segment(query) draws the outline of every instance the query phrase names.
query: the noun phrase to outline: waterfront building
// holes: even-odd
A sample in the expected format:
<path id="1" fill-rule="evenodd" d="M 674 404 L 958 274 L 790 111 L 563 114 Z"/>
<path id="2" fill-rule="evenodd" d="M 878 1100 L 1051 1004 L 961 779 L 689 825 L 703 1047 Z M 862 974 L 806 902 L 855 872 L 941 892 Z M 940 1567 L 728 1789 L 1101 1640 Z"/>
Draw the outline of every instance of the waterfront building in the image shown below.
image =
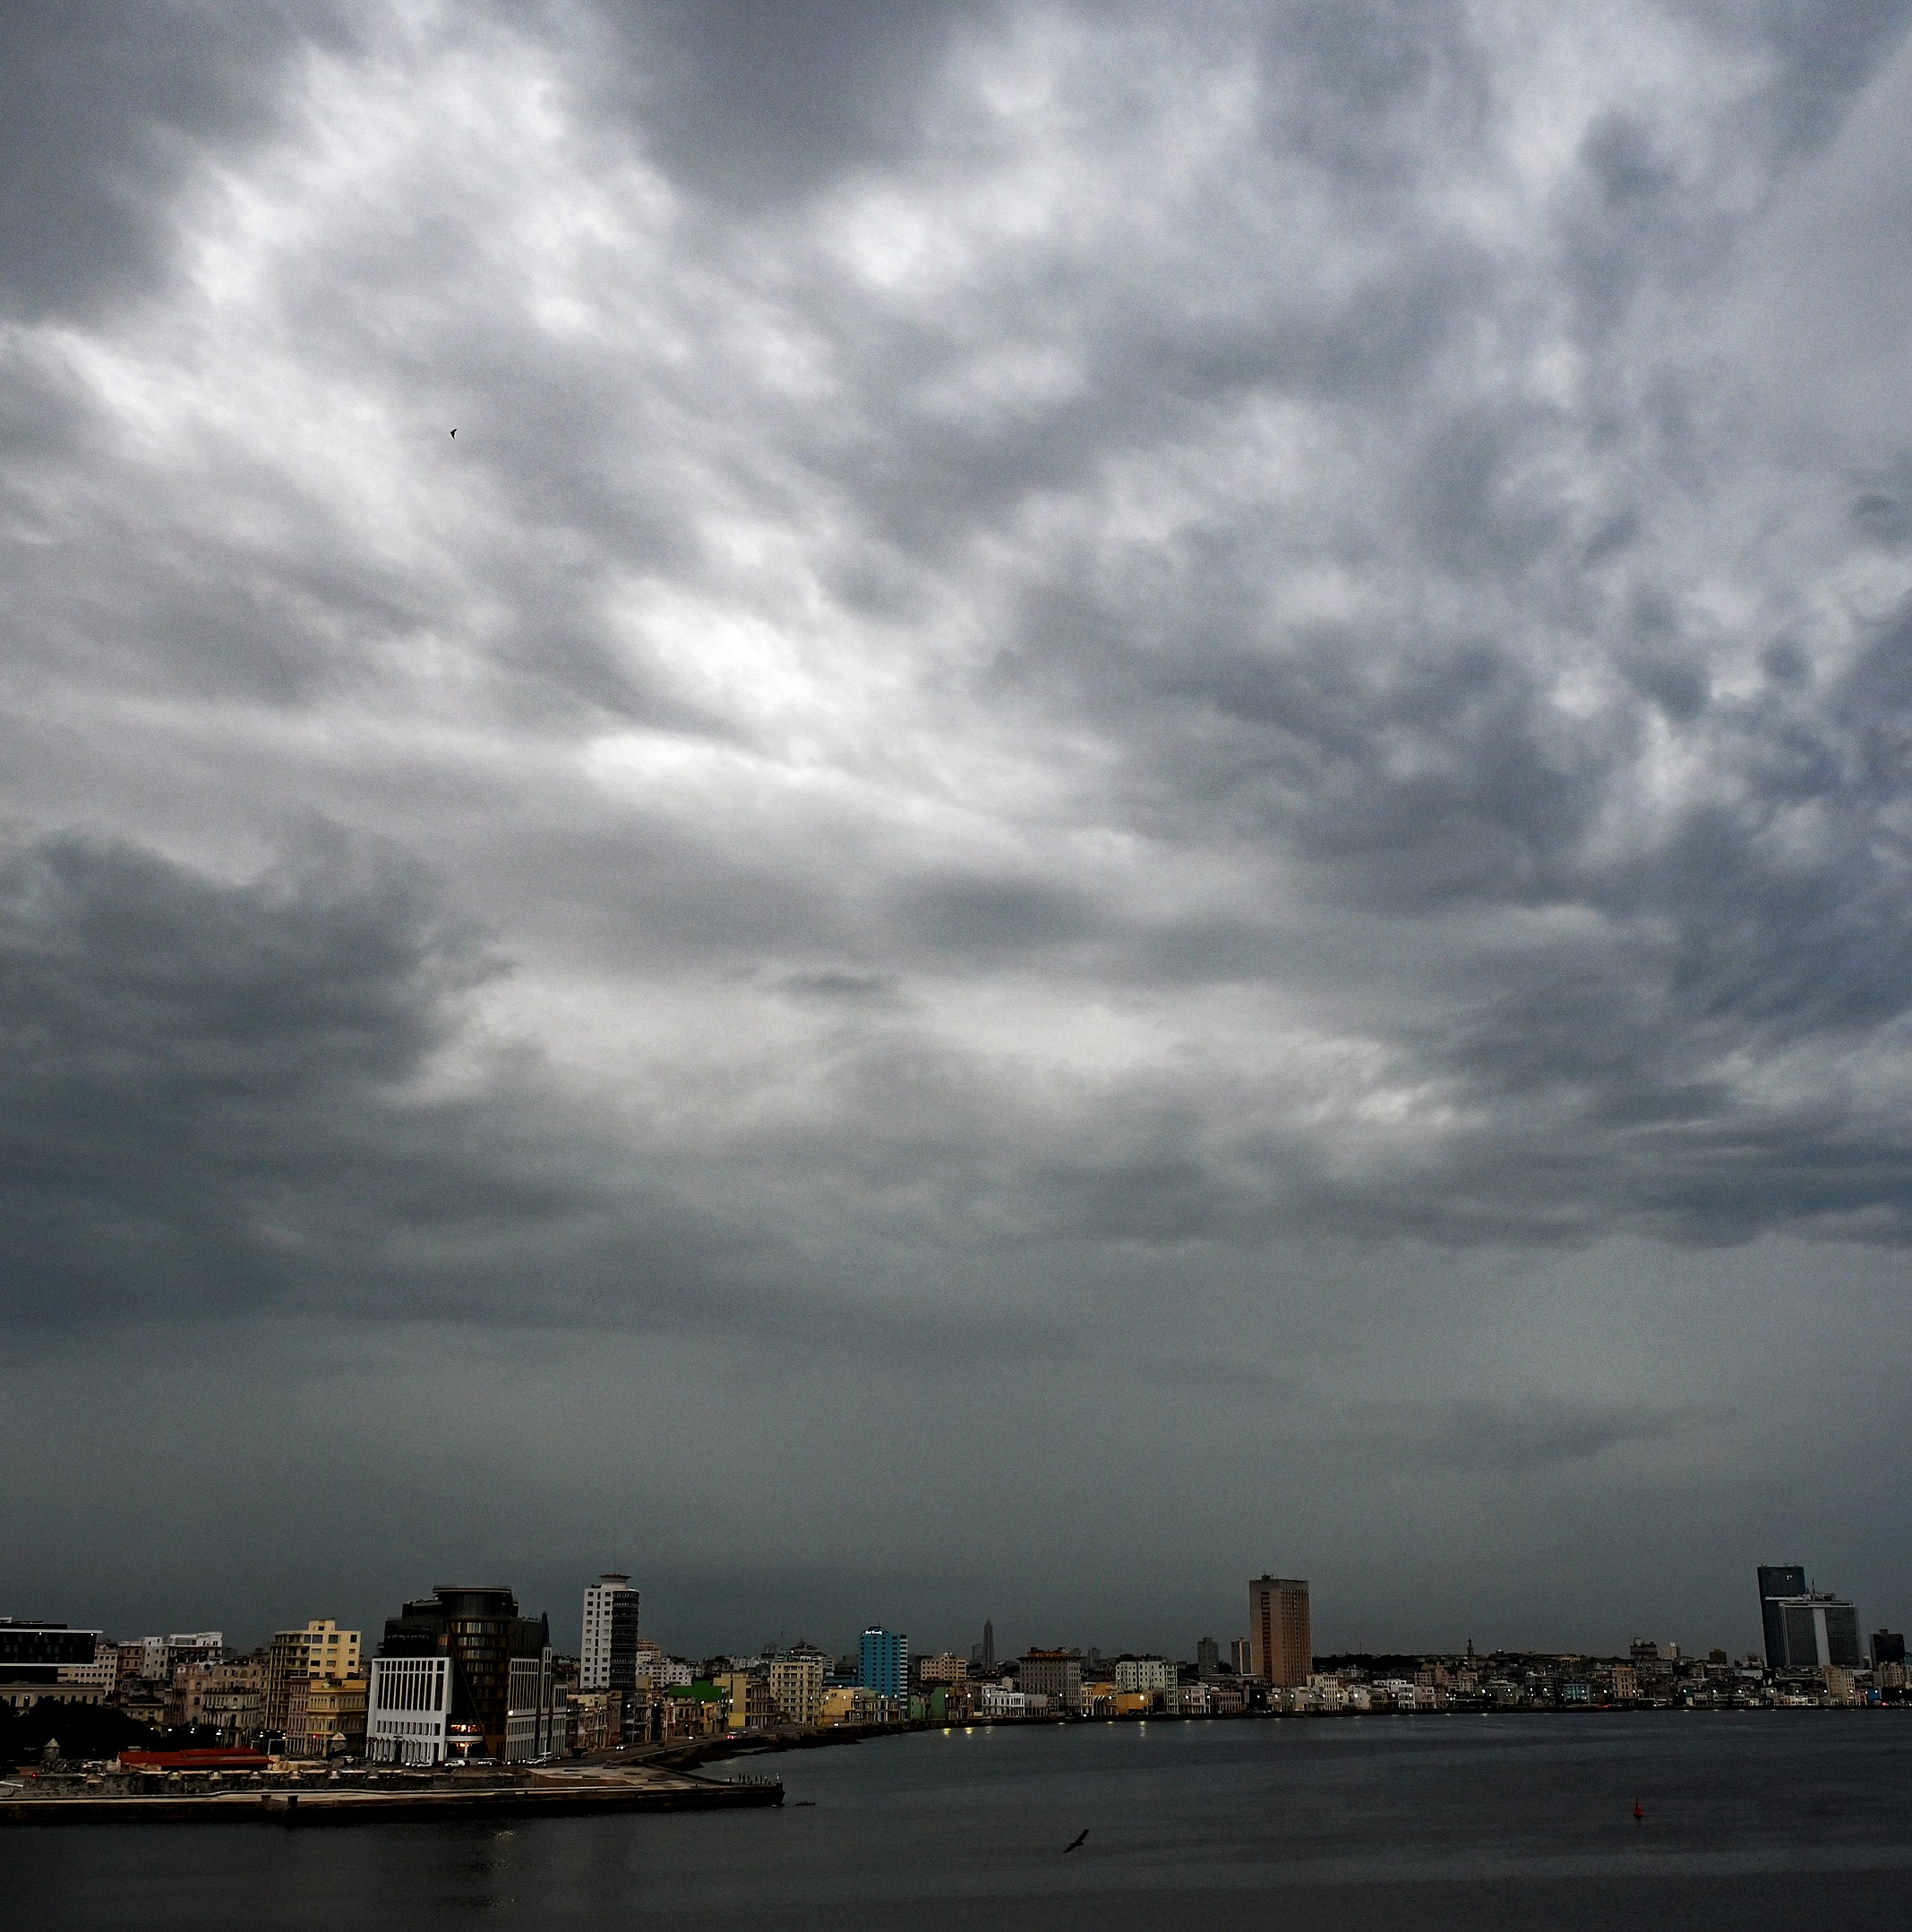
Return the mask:
<path id="1" fill-rule="evenodd" d="M 1216 1680 L 1221 1676 L 1221 1657 L 1219 1643 L 1212 1636 L 1198 1639 L 1196 1653 L 1196 1670 L 1197 1681 L 1207 1682 Z"/>
<path id="2" fill-rule="evenodd" d="M 570 1692 L 564 1701 L 565 1741 L 570 1748 L 580 1752 L 602 1751 L 616 1747 L 623 1741 L 626 1693 L 606 1689 L 590 1690 L 580 1688 Z"/>
<path id="3" fill-rule="evenodd" d="M 1026 1697 L 1038 1696 L 1072 1712 L 1081 1708 L 1084 1694 L 1082 1659 L 1075 1651 L 1031 1649 L 1021 1659 L 1018 1672 L 1018 1687 Z"/>
<path id="4" fill-rule="evenodd" d="M 776 1722 L 777 1713 L 767 1677 L 755 1670 L 733 1670 L 716 1680 L 726 1697 L 726 1726 L 730 1730 L 763 1730 Z"/>
<path id="5" fill-rule="evenodd" d="M 290 1685 L 297 1679 L 319 1677 L 342 1681 L 363 1674 L 361 1632 L 341 1629 L 333 1619 L 313 1619 L 301 1628 L 274 1632 L 267 1650 L 264 1680 L 263 1712 L 265 1730 L 276 1732 L 286 1730 Z"/>
<path id="6" fill-rule="evenodd" d="M 1306 1579 L 1281 1578 L 1265 1575 L 1249 1582 L 1250 1673 L 1280 1688 L 1304 1687 L 1313 1669 L 1309 1584 Z"/>
<path id="7" fill-rule="evenodd" d="M 769 1695 L 776 1713 L 787 1722 L 814 1725 L 822 1698 L 826 1661 L 820 1653 L 799 1648 L 771 1662 L 768 1674 Z"/>
<path id="8" fill-rule="evenodd" d="M 579 1687 L 587 1690 L 634 1688 L 638 1686 L 640 1660 L 639 1594 L 624 1573 L 605 1573 L 584 1592 L 582 1637 L 579 1656 Z"/>
<path id="9" fill-rule="evenodd" d="M 359 1756 L 365 1746 L 370 1681 L 363 1676 L 342 1680 L 312 1677 L 296 1679 L 288 1687 L 285 1755 L 294 1758 L 326 1759 L 334 1756 Z"/>
<path id="10" fill-rule="evenodd" d="M 253 1741 L 263 1727 L 264 1663 L 256 1658 L 244 1661 L 193 1663 L 176 1674 L 168 1707 L 176 1710 L 182 1725 L 213 1729 L 234 1746 Z"/>
<path id="11" fill-rule="evenodd" d="M 1770 1565 L 1758 1567 L 1756 1571 L 1767 1665 L 1774 1669 L 1783 1667 L 1786 1651 L 1781 1612 L 1778 1606 L 1780 1599 L 1805 1595 L 1809 1586 L 1804 1565 Z"/>
<path id="12" fill-rule="evenodd" d="M 1114 1681 L 1119 1692 L 1126 1693 L 1162 1694 L 1177 1682 L 1177 1669 L 1172 1662 L 1156 1655 L 1125 1655 L 1115 1661 Z"/>
<path id="13" fill-rule="evenodd" d="M 1250 1639 L 1238 1638 L 1230 1640 L 1230 1662 L 1232 1671 L 1239 1678 L 1253 1675 L 1253 1647 Z"/>
<path id="14" fill-rule="evenodd" d="M 371 1676 L 367 1755 L 382 1761 L 438 1762 L 446 1756 L 527 1762 L 553 1755 L 562 1746 L 562 1716 L 547 1619 L 523 1618 L 512 1592 L 502 1586 L 439 1585 L 432 1597 L 407 1601 L 399 1616 L 388 1620 Z M 442 1675 L 395 1667 L 442 1662 Z M 418 1755 L 435 1747 L 437 1757 Z"/>
<path id="15" fill-rule="evenodd" d="M 918 1683 L 923 1685 L 960 1685 L 965 1681 L 969 1673 L 969 1661 L 953 1653 L 945 1653 L 919 1657 L 915 1662 L 915 1674 Z"/>
<path id="16" fill-rule="evenodd" d="M 860 1637 L 857 1682 L 878 1696 L 905 1704 L 909 1689 L 909 1652 L 907 1636 L 881 1627 L 869 1627 Z"/>
<path id="17" fill-rule="evenodd" d="M 995 1636 L 992 1620 L 986 1618 L 983 1627 L 981 1646 L 980 1662 L 982 1673 L 987 1676 L 994 1674 L 997 1661 L 996 1657 Z"/>
<path id="18" fill-rule="evenodd" d="M 1871 1641 L 1871 1653 L 1874 1670 L 1888 1664 L 1904 1665 L 1906 1659 L 1906 1642 L 1904 1635 L 1882 1628 L 1873 1633 Z"/>
<path id="19" fill-rule="evenodd" d="M 99 1631 L 70 1629 L 65 1624 L 0 1619 L 0 1704 L 15 1710 L 24 1710 L 45 1698 L 65 1704 L 100 1704 L 112 1687 L 104 1682 L 86 1679 L 62 1682 L 62 1671 L 93 1665 L 100 1644 Z"/>
<path id="20" fill-rule="evenodd" d="M 1770 1600 L 1779 1612 L 1780 1652 L 1777 1659 L 1769 1654 L 1769 1662 L 1776 1670 L 1835 1667 L 1848 1670 L 1864 1667 L 1856 1608 L 1848 1601 L 1829 1593 L 1809 1592 Z"/>
<path id="21" fill-rule="evenodd" d="M 454 1749 L 450 1730 L 452 1703 L 451 1663 L 449 1655 L 375 1658 L 370 1668 L 366 1756 L 374 1761 L 408 1765 L 436 1765 L 454 1756 L 471 1756 L 474 1727 L 466 1725 Z"/>

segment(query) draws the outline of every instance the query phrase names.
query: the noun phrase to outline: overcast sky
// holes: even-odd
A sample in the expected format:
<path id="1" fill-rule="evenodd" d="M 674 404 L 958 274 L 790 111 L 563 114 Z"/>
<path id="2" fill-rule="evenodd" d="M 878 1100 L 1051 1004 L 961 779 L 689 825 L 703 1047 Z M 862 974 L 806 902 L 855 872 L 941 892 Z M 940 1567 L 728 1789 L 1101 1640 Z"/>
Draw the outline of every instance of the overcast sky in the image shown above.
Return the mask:
<path id="1" fill-rule="evenodd" d="M 652 1632 L 687 1651 L 899 1624 L 918 1642 L 1170 1646 L 1241 1633 L 1252 1573 L 1312 1577 L 1317 1645 L 1757 1644 L 1754 1563 L 1799 1560 L 1878 1625 L 1912 1618 L 1906 1464 L 1912 1121 L 1912 7 L 1904 0 L 556 0 L 533 4 L 11 0 L 0 42 L 0 1612 L 143 1630 L 382 1618 L 438 1581 L 508 1581 L 571 1643 L 589 1577 L 631 1571 Z"/>

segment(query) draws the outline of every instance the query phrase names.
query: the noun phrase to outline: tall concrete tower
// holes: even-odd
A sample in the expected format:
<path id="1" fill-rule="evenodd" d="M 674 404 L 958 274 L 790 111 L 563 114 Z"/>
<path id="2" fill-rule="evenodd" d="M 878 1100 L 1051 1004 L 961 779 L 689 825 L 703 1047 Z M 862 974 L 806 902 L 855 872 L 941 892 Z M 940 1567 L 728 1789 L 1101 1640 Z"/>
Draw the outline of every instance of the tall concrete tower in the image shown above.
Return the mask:
<path id="1" fill-rule="evenodd" d="M 579 1657 L 579 1687 L 583 1689 L 625 1689 L 636 1686 L 640 1595 L 624 1573 L 607 1573 L 584 1592 L 583 1621 Z"/>
<path id="2" fill-rule="evenodd" d="M 1276 1687 L 1292 1688 L 1305 1684 L 1312 1668 L 1312 1639 L 1308 1581 L 1304 1579 L 1280 1578 L 1265 1575 L 1249 1582 L 1249 1634 L 1252 1672 Z"/>

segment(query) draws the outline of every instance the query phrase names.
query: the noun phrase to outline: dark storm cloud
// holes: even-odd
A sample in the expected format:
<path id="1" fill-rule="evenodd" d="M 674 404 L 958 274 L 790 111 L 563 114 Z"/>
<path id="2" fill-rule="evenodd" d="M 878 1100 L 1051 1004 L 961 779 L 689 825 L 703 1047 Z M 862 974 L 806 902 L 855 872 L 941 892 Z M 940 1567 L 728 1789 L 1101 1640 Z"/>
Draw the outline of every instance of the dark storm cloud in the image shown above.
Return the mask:
<path id="1" fill-rule="evenodd" d="M 703 193 L 754 211 L 813 191 L 844 167 L 879 164 L 908 151 L 919 138 L 913 110 L 931 84 L 951 37 L 964 24 L 998 13 L 995 0 L 809 0 L 775 7 L 749 0 L 659 0 L 652 5 L 596 0 L 554 18 L 563 26 L 584 17 L 596 27 L 588 40 L 592 88 L 603 106 L 629 116 L 675 177 Z"/>
<path id="2" fill-rule="evenodd" d="M 547 1490 L 578 1479 L 573 1384 L 609 1419 L 605 1492 L 661 1494 L 703 1533 L 753 1496 L 788 1567 L 839 1534 L 815 1489 L 895 1459 L 950 1499 L 936 1536 L 975 1542 L 1005 1482 L 1049 1482 L 1112 1549 L 1122 1510 L 1265 1522 L 1269 1455 L 1325 1547 L 1350 1547 L 1338 1469 L 1520 1475 L 1538 1525 L 1548 1484 L 1613 1463 L 1664 1476 L 1669 1521 L 1716 1391 L 1803 1407 L 1831 1370 L 1710 1285 L 1784 1258 L 1763 1308 L 1888 1307 L 1896 1247 L 1912 1234 L 1909 504 L 1897 282 L 1906 11 L 1640 1 L 1607 13 L 1425 4 L 554 4 L 536 8 L 18 10 L 5 26 L 0 450 L 0 1124 L 7 1305 L 94 1338 L 160 1314 L 283 1381 L 295 1326 L 339 1318 L 381 1366 L 318 1365 L 375 1440 L 387 1415 L 514 1417 Z"/>
<path id="3" fill-rule="evenodd" d="M 587 1308 L 596 1320 L 656 1311 L 699 1275 L 693 1221 L 629 1179 L 607 1193 L 588 1138 L 529 1069 L 467 1038 L 464 1000 L 497 970 L 408 867 L 328 836 L 273 872 L 246 884 L 213 880 L 133 847 L 56 839 L 10 853 L 0 873 L 0 1050 L 9 1318 L 23 1331 L 150 1317 L 195 1318 L 349 1308 L 365 1318 L 564 1321 Z M 440 1063 L 466 1049 L 478 1056 L 459 1071 Z"/>
<path id="4" fill-rule="evenodd" d="M 1595 1460 L 1625 1445 L 1659 1442 L 1688 1437 L 1721 1418 L 1701 1408 L 1657 1409 L 1643 1404 L 1534 1400 L 1521 1402 L 1468 1400 L 1443 1405 L 1373 1405 L 1352 1412 L 1354 1426 L 1395 1454 L 1416 1456 L 1432 1466 L 1457 1473 L 1520 1478 Z"/>
<path id="5" fill-rule="evenodd" d="M 407 1109 L 401 1098 L 446 1032 L 445 1009 L 484 974 L 482 957 L 436 916 L 413 881 L 338 848 L 253 886 L 225 886 L 133 848 L 57 839 L 11 853 L 0 875 L 0 988 L 11 1318 L 70 1322 L 139 1310 L 209 1311 L 296 1296 L 315 1266 L 328 1292 L 342 1292 L 334 1269 L 347 1252 L 375 1253 L 377 1223 L 393 1214 L 424 1225 L 468 1224 L 488 1198 L 508 1215 L 551 1212 L 559 1199 L 522 1184 L 497 1196 L 503 1177 L 475 1156 L 456 1107 Z"/>

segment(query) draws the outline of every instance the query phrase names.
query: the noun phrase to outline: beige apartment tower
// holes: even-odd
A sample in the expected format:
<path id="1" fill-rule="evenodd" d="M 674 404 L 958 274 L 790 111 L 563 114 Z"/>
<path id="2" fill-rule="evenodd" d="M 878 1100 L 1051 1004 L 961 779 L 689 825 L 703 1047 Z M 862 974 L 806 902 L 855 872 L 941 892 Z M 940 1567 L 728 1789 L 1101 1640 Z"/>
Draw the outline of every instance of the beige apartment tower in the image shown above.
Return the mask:
<path id="1" fill-rule="evenodd" d="M 1276 1687 L 1291 1688 L 1305 1685 L 1312 1669 L 1312 1641 L 1308 1583 L 1305 1579 L 1276 1577 L 1264 1575 L 1249 1583 L 1250 1654 L 1252 1672 Z"/>
<path id="2" fill-rule="evenodd" d="M 274 1632 L 268 1653 L 263 1691 L 263 1724 L 269 1731 L 283 1731 L 287 1726 L 290 1686 L 296 1680 L 308 1678 L 343 1682 L 357 1678 L 361 1666 L 361 1633 L 342 1629 L 331 1619 L 313 1619 L 302 1629 Z"/>

